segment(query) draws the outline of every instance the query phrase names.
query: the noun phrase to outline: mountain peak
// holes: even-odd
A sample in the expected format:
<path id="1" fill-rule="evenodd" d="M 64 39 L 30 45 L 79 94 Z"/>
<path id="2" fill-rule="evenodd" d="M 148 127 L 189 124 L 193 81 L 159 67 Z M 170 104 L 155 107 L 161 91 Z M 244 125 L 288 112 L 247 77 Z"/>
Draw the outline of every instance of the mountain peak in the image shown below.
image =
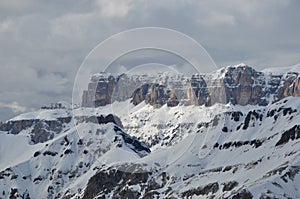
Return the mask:
<path id="1" fill-rule="evenodd" d="M 225 68 L 237 68 L 246 67 L 250 67 L 244 63 L 241 63 L 239 64 L 226 66 Z"/>

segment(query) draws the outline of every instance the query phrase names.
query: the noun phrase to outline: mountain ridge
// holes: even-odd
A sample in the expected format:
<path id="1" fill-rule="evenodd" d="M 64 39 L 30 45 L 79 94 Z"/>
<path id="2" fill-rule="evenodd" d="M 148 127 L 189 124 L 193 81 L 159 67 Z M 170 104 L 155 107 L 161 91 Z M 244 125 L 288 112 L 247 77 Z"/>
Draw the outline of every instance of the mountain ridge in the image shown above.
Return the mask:
<path id="1" fill-rule="evenodd" d="M 292 68 L 286 68 L 285 74 L 273 74 L 265 70 L 265 72 L 259 72 L 245 64 L 239 64 L 237 65 L 224 67 L 208 74 L 196 74 L 189 77 L 182 74 L 169 74 L 169 76 L 163 73 L 159 73 L 156 75 L 143 75 L 123 74 L 116 77 L 106 73 L 99 74 L 92 77 L 87 90 L 84 91 L 82 97 L 82 107 L 93 107 L 104 106 L 115 101 L 124 101 L 130 98 L 134 98 L 132 102 L 136 105 L 145 100 L 146 102 L 158 107 L 167 104 L 170 106 L 177 106 L 179 103 L 210 106 L 216 103 L 221 103 L 225 104 L 229 103 L 243 105 L 251 104 L 264 106 L 270 103 L 275 102 L 288 96 L 300 96 L 300 77 L 296 67 Z M 289 71 L 296 70 L 296 72 Z"/>
<path id="2" fill-rule="evenodd" d="M 175 106 L 170 106 L 166 103 L 162 103 L 157 106 L 155 100 L 151 102 L 151 92 L 147 103 L 147 92 L 139 103 L 133 105 L 132 97 L 102 106 L 94 107 L 79 107 L 72 110 L 69 106 L 58 106 L 54 109 L 46 108 L 33 112 L 22 114 L 0 125 L 0 198 L 300 198 L 300 127 L 300 108 L 299 97 L 290 95 L 299 76 L 294 73 L 284 73 L 279 82 L 288 82 L 287 87 L 282 87 L 287 93 L 283 98 L 263 105 L 251 104 L 215 103 L 208 106 L 191 103 L 179 103 Z M 248 78 L 256 73 L 242 65 L 228 70 L 228 74 L 241 77 L 246 74 L 246 81 L 256 82 Z M 179 86 L 179 90 L 185 92 L 188 87 Z"/>

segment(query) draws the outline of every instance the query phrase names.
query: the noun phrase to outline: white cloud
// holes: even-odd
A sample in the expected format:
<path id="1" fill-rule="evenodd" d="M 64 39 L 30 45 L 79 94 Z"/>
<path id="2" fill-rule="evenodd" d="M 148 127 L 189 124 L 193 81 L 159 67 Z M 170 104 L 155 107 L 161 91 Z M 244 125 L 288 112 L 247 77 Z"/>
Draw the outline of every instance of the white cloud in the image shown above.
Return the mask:
<path id="1" fill-rule="evenodd" d="M 15 26 L 14 22 L 12 22 L 14 21 L 10 19 L 6 19 L 2 21 L 0 21 L 0 33 L 1 31 L 5 32 L 13 30 L 13 29 Z"/>
<path id="2" fill-rule="evenodd" d="M 10 108 L 13 112 L 14 113 L 21 113 L 26 111 L 27 109 L 27 108 L 21 105 L 18 102 L 14 101 L 16 102 L 8 103 L 1 103 L 0 101 L 0 108 Z"/>
<path id="3" fill-rule="evenodd" d="M 83 13 L 85 14 L 80 13 L 74 14 L 75 13 L 70 13 L 61 16 L 52 20 L 50 26 L 52 35 L 57 35 L 65 37 L 72 37 L 76 36 L 76 37 L 80 38 L 84 37 L 87 32 L 87 27 L 90 23 L 94 21 L 96 16 L 92 13 Z"/>
<path id="4" fill-rule="evenodd" d="M 101 16 L 109 18 L 119 17 L 123 17 L 127 15 L 132 6 L 133 2 L 133 0 L 97 0 L 97 3 L 99 7 L 100 13 Z"/>
<path id="5" fill-rule="evenodd" d="M 212 12 L 205 18 L 199 20 L 199 23 L 204 25 L 206 26 L 210 26 L 227 25 L 233 26 L 237 23 L 236 22 L 235 16 L 227 14 L 220 13 L 214 12 Z"/>

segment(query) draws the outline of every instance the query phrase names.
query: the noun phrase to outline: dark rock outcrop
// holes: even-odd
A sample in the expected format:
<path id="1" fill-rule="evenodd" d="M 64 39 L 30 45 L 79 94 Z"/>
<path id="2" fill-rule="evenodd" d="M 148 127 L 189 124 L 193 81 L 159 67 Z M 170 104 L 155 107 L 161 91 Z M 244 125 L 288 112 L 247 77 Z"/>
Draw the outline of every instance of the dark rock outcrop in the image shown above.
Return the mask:
<path id="1" fill-rule="evenodd" d="M 38 121 L 34 126 L 32 131 L 31 132 L 31 139 L 33 143 L 40 143 L 45 142 L 53 138 L 54 136 L 54 131 L 53 132 L 52 129 L 54 126 L 54 130 L 59 130 L 55 132 L 57 133 L 62 130 L 62 125 L 57 121 L 51 122 L 51 126 L 52 128 L 44 121 Z"/>
<path id="2" fill-rule="evenodd" d="M 251 192 L 248 191 L 244 189 L 241 191 L 240 191 L 232 196 L 232 199 L 242 199 L 240 198 L 245 199 L 251 199 L 253 198 L 253 194 L 252 196 Z"/>
<path id="3" fill-rule="evenodd" d="M 231 191 L 234 187 L 238 186 L 238 182 L 236 181 L 231 181 L 227 182 L 223 184 L 224 186 L 222 190 L 223 192 L 226 191 Z"/>
<path id="4" fill-rule="evenodd" d="M 113 199 L 114 198 L 119 198 L 123 195 L 124 198 L 130 198 L 129 195 L 133 198 L 138 198 L 139 194 L 136 192 L 127 188 L 128 185 L 134 185 L 146 183 L 151 173 L 147 172 L 136 173 L 126 172 L 120 170 L 116 170 L 110 169 L 112 170 L 104 171 L 100 171 L 90 179 L 85 190 L 84 194 L 83 199 L 88 199 L 93 198 L 99 194 L 104 195 L 114 191 Z M 122 193 L 122 195 L 119 194 Z"/>
<path id="5" fill-rule="evenodd" d="M 30 119 L 32 120 L 24 120 L 8 121 L 0 125 L 0 131 L 5 131 L 12 134 L 17 134 L 21 131 L 30 127 L 34 124 L 40 120 Z"/>
<path id="6" fill-rule="evenodd" d="M 219 184 L 216 182 L 208 184 L 204 186 L 203 186 L 193 189 L 183 192 L 181 196 L 185 198 L 191 197 L 195 195 L 197 196 L 202 195 L 202 196 L 215 193 L 219 190 Z"/>
<path id="7" fill-rule="evenodd" d="M 55 133 L 56 134 L 62 131 L 64 125 L 70 123 L 72 118 L 70 117 L 67 117 L 63 118 L 58 118 L 55 120 L 42 120 L 38 119 L 18 120 L 13 120 L 5 122 L 0 125 L 0 131 L 4 131 L 11 134 L 17 134 L 21 132 L 23 130 L 25 130 L 32 127 L 30 134 L 33 144 L 45 142 L 53 138 Z"/>
<path id="8" fill-rule="evenodd" d="M 291 140 L 300 139 L 300 126 L 298 125 L 296 125 L 294 126 L 290 129 L 282 133 L 280 140 L 277 142 L 275 146 L 279 146 L 289 142 L 289 140 Z"/>
<path id="9" fill-rule="evenodd" d="M 89 122 L 94 123 L 102 124 L 113 123 L 122 128 L 123 128 L 122 122 L 121 122 L 120 118 L 112 114 L 108 114 L 107 116 L 99 115 L 101 116 L 76 116 L 75 118 L 77 123 Z"/>
<path id="10" fill-rule="evenodd" d="M 8 121 L 0 124 L 0 131 L 5 131 L 11 134 L 17 134 L 21 131 L 29 128 L 30 127 L 37 125 L 41 125 L 40 126 L 35 128 L 42 128 L 41 124 L 42 122 L 45 126 L 49 126 L 46 128 L 52 131 L 57 132 L 61 131 L 62 125 L 65 124 L 70 123 L 72 118 L 70 117 L 66 117 L 62 118 L 58 118 L 55 120 L 47 120 L 33 119 L 13 120 Z"/>
<path id="11" fill-rule="evenodd" d="M 66 124 L 68 124 L 72 121 L 72 117 L 58 117 L 57 119 L 49 120 L 39 119 L 35 119 L 11 120 L 4 123 L 1 123 L 0 127 L 0 131 L 3 131 L 12 134 L 19 134 L 23 130 L 31 128 L 30 135 L 32 144 L 42 143 L 47 141 L 53 138 L 54 136 L 62 131 Z M 99 115 L 101 116 L 76 116 L 76 122 L 78 123 L 87 122 L 91 122 L 101 124 L 113 123 L 122 128 L 123 128 L 122 122 L 121 122 L 120 118 L 112 114 L 108 114 L 107 116 Z"/>
<path id="12" fill-rule="evenodd" d="M 126 133 L 120 128 L 117 125 L 116 127 L 115 125 L 114 130 L 117 134 L 121 136 L 125 143 L 127 145 L 140 156 L 144 156 L 150 153 L 151 151 L 146 145 L 137 140 L 137 139 L 130 136 Z M 118 139 L 116 136 L 115 141 L 115 142 L 119 140 Z M 121 147 L 120 144 L 119 147 Z"/>

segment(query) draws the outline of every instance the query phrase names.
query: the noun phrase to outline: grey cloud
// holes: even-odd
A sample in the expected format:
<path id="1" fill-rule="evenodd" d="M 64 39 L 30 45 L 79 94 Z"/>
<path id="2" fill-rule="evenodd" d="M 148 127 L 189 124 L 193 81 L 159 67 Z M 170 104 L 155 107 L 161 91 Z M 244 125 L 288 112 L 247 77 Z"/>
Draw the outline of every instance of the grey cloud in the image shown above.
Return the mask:
<path id="1" fill-rule="evenodd" d="M 44 0 L 1 0 L 0 5 L 0 89 L 0 103 L 9 103 L 16 102 L 28 109 L 36 108 L 55 101 L 64 100 L 70 101 L 72 92 L 73 82 L 78 68 L 91 49 L 99 43 L 111 35 L 127 29 L 146 26 L 156 26 L 174 29 L 182 32 L 194 38 L 204 46 L 219 67 L 241 62 L 261 68 L 268 66 L 278 66 L 291 65 L 299 63 L 300 43 L 299 35 L 300 23 L 299 1 L 295 0 L 278 1 L 268 0 L 261 1 L 257 0 L 229 0 L 225 2 L 221 0 L 204 1 L 206 0 L 181 0 L 177 1 L 169 0 L 156 1 L 144 0 L 127 0 L 123 1 L 113 0 L 84 0 L 80 1 L 68 0 L 56 0 L 52 1 Z M 0 109 L 0 115 L 6 115 L 6 119 L 14 114 L 8 107 Z M 141 62 L 135 58 L 131 60 L 125 60 L 128 65 Z"/>
<path id="2" fill-rule="evenodd" d="M 7 107 L 0 107 L 0 122 L 5 121 L 10 118 L 11 118 L 17 114 L 13 112 L 11 108 Z"/>

